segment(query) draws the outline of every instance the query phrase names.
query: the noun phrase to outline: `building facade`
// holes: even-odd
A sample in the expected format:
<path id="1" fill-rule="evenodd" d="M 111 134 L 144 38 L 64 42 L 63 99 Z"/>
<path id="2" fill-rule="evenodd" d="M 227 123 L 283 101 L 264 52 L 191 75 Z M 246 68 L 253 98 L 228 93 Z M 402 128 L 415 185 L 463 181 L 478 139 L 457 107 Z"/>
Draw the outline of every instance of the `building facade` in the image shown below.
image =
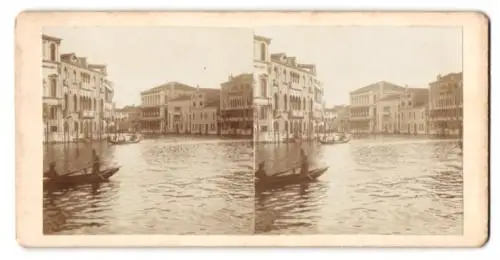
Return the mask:
<path id="1" fill-rule="evenodd" d="M 44 34 L 42 38 L 43 59 L 42 63 L 43 69 L 43 116 L 45 124 L 44 128 L 45 132 L 44 140 L 51 142 L 66 142 L 79 140 L 83 138 L 88 139 L 104 139 L 108 132 L 108 126 L 112 120 L 114 87 L 107 77 L 106 65 L 89 63 L 86 57 L 78 57 L 75 53 L 59 54 L 61 40 Z"/>
<path id="2" fill-rule="evenodd" d="M 236 76 L 230 76 L 226 82 L 221 83 L 220 98 L 220 134 L 225 135 L 252 136 L 253 128 L 253 74 L 244 73 Z"/>
<path id="3" fill-rule="evenodd" d="M 439 135 L 461 135 L 463 130 L 463 72 L 451 73 L 444 76 L 438 75 L 436 81 L 429 83 L 429 130 L 430 134 Z"/>
<path id="4" fill-rule="evenodd" d="M 61 70 L 59 49 L 61 41 L 61 39 L 45 35 L 42 35 L 42 64 L 43 88 L 42 93 L 43 115 L 43 138 L 44 142 L 58 141 L 62 140 L 63 132 L 63 110 L 65 105 L 63 99 L 63 95 L 62 84 L 60 76 L 60 70 Z"/>
<path id="5" fill-rule="evenodd" d="M 350 131 L 354 133 L 375 133 L 379 130 L 377 126 L 380 126 L 379 119 L 380 121 L 380 111 L 378 111 L 377 106 L 379 100 L 389 95 L 398 94 L 402 94 L 405 88 L 388 82 L 382 81 L 358 89 L 350 93 L 350 101 L 349 124 Z"/>
<path id="6" fill-rule="evenodd" d="M 113 117 L 113 124 L 117 127 L 110 127 L 110 132 L 118 131 L 119 132 L 140 132 L 140 120 L 141 108 L 136 106 L 126 106 L 120 109 L 116 109 Z"/>
<path id="7" fill-rule="evenodd" d="M 400 102 L 400 133 L 416 135 L 419 134 L 428 134 L 428 98 L 429 93 L 428 89 L 424 88 L 405 88 L 405 92 L 401 95 Z"/>
<path id="8" fill-rule="evenodd" d="M 168 105 L 169 100 L 175 99 L 181 96 L 190 96 L 197 88 L 178 82 L 170 82 L 165 84 L 155 87 L 145 91 L 141 92 L 141 132 L 145 134 L 157 134 L 166 133 L 173 129 L 169 116 Z"/>
<path id="9" fill-rule="evenodd" d="M 325 123 L 325 132 L 348 132 L 349 114 L 349 107 L 345 105 L 338 105 L 331 108 L 325 108 L 323 114 L 323 119 Z"/>
<path id="10" fill-rule="evenodd" d="M 191 128 L 193 134 L 212 135 L 216 135 L 220 133 L 220 121 L 219 123 L 220 109 L 221 89 L 203 88 L 197 88 L 196 92 L 192 93 L 191 98 Z"/>
<path id="11" fill-rule="evenodd" d="M 168 107 L 167 112 L 167 119 L 166 128 L 168 133 L 183 134 L 187 134 L 191 133 L 191 99 L 190 95 L 183 95 L 185 96 L 180 96 L 176 98 L 169 100 L 167 106 Z"/>
<path id="12" fill-rule="evenodd" d="M 399 133 L 400 129 L 400 111 L 401 95 L 399 94 L 386 95 L 386 96 L 379 99 L 376 105 L 378 112 L 376 121 L 376 130 L 375 132 L 387 134 L 395 134 Z"/>
<path id="13" fill-rule="evenodd" d="M 316 65 L 298 63 L 296 57 L 290 57 L 283 53 L 270 54 L 268 50 L 272 40 L 261 36 L 254 36 L 254 72 L 253 79 L 254 83 L 255 115 L 256 123 L 254 127 L 256 131 L 254 137 L 257 142 L 284 142 L 293 138 L 306 139 L 311 139 L 315 137 L 323 120 L 323 86 L 316 76 Z"/>

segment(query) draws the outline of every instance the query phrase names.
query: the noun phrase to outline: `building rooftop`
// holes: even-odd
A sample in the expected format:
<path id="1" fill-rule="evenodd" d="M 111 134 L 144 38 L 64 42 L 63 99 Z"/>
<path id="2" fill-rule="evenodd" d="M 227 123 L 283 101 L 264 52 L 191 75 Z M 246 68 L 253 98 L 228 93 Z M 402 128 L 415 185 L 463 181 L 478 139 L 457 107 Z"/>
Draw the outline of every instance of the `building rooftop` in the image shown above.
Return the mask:
<path id="1" fill-rule="evenodd" d="M 42 39 L 44 40 L 53 41 L 59 44 L 62 40 L 63 39 L 59 38 L 43 34 L 42 35 Z"/>
<path id="2" fill-rule="evenodd" d="M 404 87 L 385 81 L 379 81 L 379 82 L 368 85 L 355 90 L 350 93 L 353 94 L 354 94 L 366 92 L 377 89 L 380 85 L 383 85 L 384 89 L 395 90 L 404 90 Z"/>
<path id="3" fill-rule="evenodd" d="M 247 78 L 253 78 L 253 73 L 241 73 L 235 76 L 229 75 L 231 76 L 229 76 L 227 81 L 221 83 L 221 85 L 226 84 L 224 83 L 228 83 L 235 80 Z"/>
<path id="4" fill-rule="evenodd" d="M 220 100 L 211 100 L 213 101 L 209 101 L 206 105 L 206 107 L 213 107 L 220 108 Z"/>
<path id="5" fill-rule="evenodd" d="M 268 44 L 270 44 L 271 40 L 271 38 L 266 37 L 258 35 L 254 35 L 254 40 L 258 40 L 266 42 Z"/>
<path id="6" fill-rule="evenodd" d="M 179 90 L 188 91 L 192 90 L 192 91 L 196 90 L 196 88 L 179 82 L 173 81 L 174 82 L 170 82 L 154 87 L 149 89 L 142 92 L 141 93 L 141 94 L 145 94 L 152 93 L 173 87 L 174 90 Z"/>
<path id="7" fill-rule="evenodd" d="M 431 82 L 431 84 L 437 82 L 441 81 L 445 81 L 462 80 L 463 78 L 463 72 L 455 72 L 453 73 L 449 73 L 443 76 L 439 75 L 437 75 L 437 79 L 435 81 Z"/>

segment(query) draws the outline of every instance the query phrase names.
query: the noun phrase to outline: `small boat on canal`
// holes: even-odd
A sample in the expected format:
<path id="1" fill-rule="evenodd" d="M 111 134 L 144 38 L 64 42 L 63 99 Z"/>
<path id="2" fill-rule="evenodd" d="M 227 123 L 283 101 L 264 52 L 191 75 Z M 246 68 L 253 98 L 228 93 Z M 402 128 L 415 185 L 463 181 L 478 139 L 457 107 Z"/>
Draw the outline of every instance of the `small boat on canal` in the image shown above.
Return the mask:
<path id="1" fill-rule="evenodd" d="M 268 176 L 263 179 L 257 179 L 255 183 L 255 188 L 259 190 L 263 190 L 282 187 L 292 185 L 300 184 L 304 184 L 314 182 L 327 171 L 329 167 L 324 167 L 320 168 L 309 170 L 309 174 L 306 176 L 295 173 L 293 170 L 275 175 Z"/>
<path id="2" fill-rule="evenodd" d="M 348 140 L 341 140 L 337 141 L 333 140 L 323 141 L 325 140 L 320 140 L 319 142 L 324 145 L 342 144 L 348 143 L 351 140 L 346 139 Z"/>
<path id="3" fill-rule="evenodd" d="M 327 145 L 342 144 L 349 143 L 351 139 L 351 137 L 349 136 L 344 136 L 337 140 L 334 138 L 329 139 L 325 138 L 326 139 L 320 139 L 319 142 L 323 145 Z"/>
<path id="4" fill-rule="evenodd" d="M 109 181 L 109 179 L 119 171 L 120 167 L 111 167 L 101 171 L 99 174 L 92 174 L 86 173 L 86 169 L 84 169 L 64 174 L 54 178 L 44 178 L 44 189 L 59 189 L 77 186 L 79 185 L 100 183 Z"/>
<path id="5" fill-rule="evenodd" d="M 122 138 L 118 138 L 112 139 L 113 138 L 108 138 L 108 142 L 112 145 L 119 145 L 130 144 L 139 143 L 141 140 L 140 136 L 136 135 L 133 135 L 129 138 L 125 138 L 127 137 Z"/>

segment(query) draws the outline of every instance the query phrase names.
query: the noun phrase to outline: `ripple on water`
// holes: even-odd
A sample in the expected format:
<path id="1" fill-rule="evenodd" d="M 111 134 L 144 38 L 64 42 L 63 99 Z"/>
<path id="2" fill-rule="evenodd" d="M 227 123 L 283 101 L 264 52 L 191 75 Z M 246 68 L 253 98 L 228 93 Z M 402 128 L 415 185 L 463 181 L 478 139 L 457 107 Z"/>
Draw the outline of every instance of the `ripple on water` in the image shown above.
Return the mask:
<path id="1" fill-rule="evenodd" d="M 399 140 L 385 142 L 378 140 L 355 140 L 351 145 L 323 146 L 309 145 L 304 147 L 308 154 L 316 155 L 312 164 L 317 165 L 326 164 L 331 166 L 328 172 L 320 178 L 320 182 L 314 184 L 302 191 L 297 187 L 290 189 L 258 194 L 256 198 L 256 232 L 266 234 L 302 234 L 306 233 L 347 234 L 441 234 L 461 234 L 463 222 L 463 186 L 462 159 L 453 141 L 431 140 Z M 266 158 L 269 169 L 276 170 L 286 168 L 295 164 L 298 159 L 299 146 L 290 144 L 281 146 L 260 145 L 256 149 L 257 162 Z"/>
<path id="2" fill-rule="evenodd" d="M 105 164 L 119 164 L 123 168 L 107 183 L 93 187 L 80 187 L 52 194 L 44 194 L 44 233 L 49 234 L 248 234 L 253 232 L 253 150 L 251 145 L 239 141 L 202 139 L 193 141 L 183 138 L 175 137 L 151 140 L 145 140 L 138 144 L 111 147 L 94 145 L 100 153 Z M 61 170 L 85 164 L 90 158 L 90 146 L 63 146 L 55 145 L 46 156 L 47 160 L 57 158 L 70 166 Z"/>

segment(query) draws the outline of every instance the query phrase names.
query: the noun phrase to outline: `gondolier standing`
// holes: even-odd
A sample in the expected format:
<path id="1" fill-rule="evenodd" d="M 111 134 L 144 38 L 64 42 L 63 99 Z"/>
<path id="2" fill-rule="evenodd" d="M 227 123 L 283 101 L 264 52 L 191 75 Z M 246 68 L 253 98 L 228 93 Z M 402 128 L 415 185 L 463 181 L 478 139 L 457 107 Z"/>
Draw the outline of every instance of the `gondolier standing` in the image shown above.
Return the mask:
<path id="1" fill-rule="evenodd" d="M 303 148 L 301 148 L 300 153 L 300 167 L 301 165 L 300 175 L 305 176 L 312 180 L 312 178 L 309 174 L 309 164 L 307 156 L 305 153 Z"/>
<path id="2" fill-rule="evenodd" d="M 47 173 L 47 177 L 53 179 L 58 177 L 60 175 L 57 172 L 55 168 L 56 164 L 55 162 L 51 162 L 49 166 L 49 169 Z"/>
<path id="3" fill-rule="evenodd" d="M 98 175 L 101 179 L 105 179 L 101 176 L 100 171 L 101 165 L 100 161 L 100 157 L 98 156 L 96 150 L 94 149 L 96 148 L 92 149 L 92 174 Z"/>
<path id="4" fill-rule="evenodd" d="M 255 174 L 255 177 L 262 181 L 264 179 L 267 177 L 267 174 L 264 168 L 265 163 L 264 161 L 260 163 L 259 162 L 258 169 Z"/>

